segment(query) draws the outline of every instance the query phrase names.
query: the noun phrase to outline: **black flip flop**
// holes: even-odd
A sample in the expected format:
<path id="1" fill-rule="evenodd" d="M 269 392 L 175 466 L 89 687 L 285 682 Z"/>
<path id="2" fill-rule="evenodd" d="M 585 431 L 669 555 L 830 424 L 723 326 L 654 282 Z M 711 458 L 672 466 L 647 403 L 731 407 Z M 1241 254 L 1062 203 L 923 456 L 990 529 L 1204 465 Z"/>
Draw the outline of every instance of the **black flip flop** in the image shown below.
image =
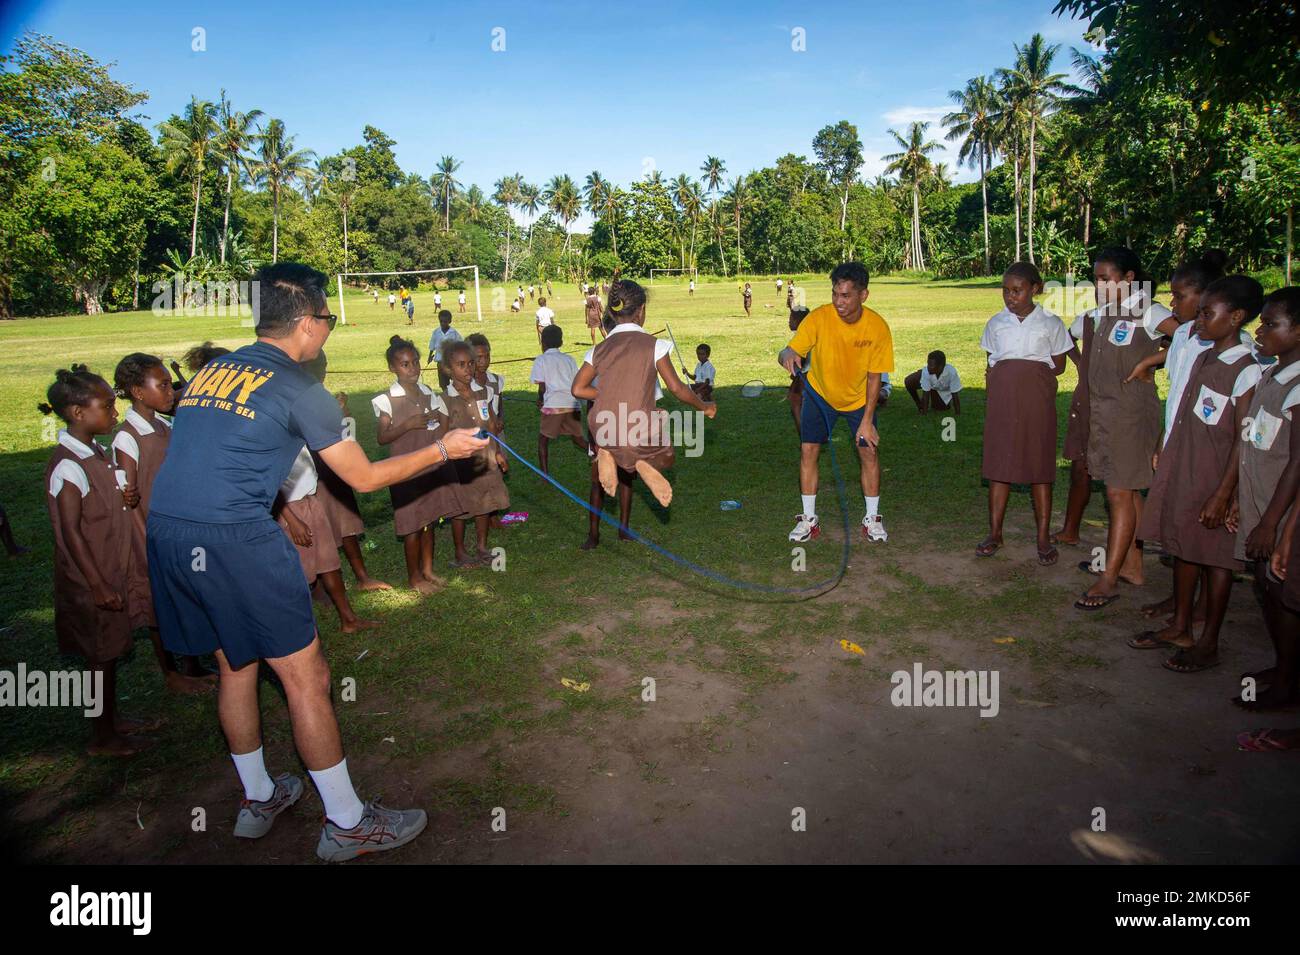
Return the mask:
<path id="1" fill-rule="evenodd" d="M 1103 602 L 1096 604 L 1090 604 L 1083 602 L 1089 598 L 1089 595 L 1085 592 L 1080 599 L 1074 602 L 1074 608 L 1082 611 L 1091 612 L 1100 610 L 1117 600 L 1122 596 L 1118 593 L 1104 596 L 1098 595 L 1094 595 L 1092 599 L 1096 599 L 1100 598 Z"/>
<path id="2" fill-rule="evenodd" d="M 1167 641 L 1154 639 L 1158 631 L 1145 631 L 1138 635 L 1130 638 L 1125 642 L 1131 649 L 1140 650 L 1147 650 L 1164 649 L 1177 646 Z"/>

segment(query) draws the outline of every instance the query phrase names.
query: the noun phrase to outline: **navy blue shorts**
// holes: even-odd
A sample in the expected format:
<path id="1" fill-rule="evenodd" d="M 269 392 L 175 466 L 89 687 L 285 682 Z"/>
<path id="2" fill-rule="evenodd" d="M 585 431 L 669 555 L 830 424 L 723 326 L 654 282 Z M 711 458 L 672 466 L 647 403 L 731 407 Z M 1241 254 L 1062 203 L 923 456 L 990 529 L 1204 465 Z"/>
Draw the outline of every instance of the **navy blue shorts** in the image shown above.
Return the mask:
<path id="1" fill-rule="evenodd" d="M 233 524 L 202 524 L 150 513 L 147 525 L 148 566 L 156 617 L 165 647 L 176 654 L 197 655 L 222 650 L 229 664 L 235 668 L 257 659 L 285 657 L 310 645 L 316 633 L 311 594 L 295 547 L 280 526 L 272 520 Z"/>
<path id="2" fill-rule="evenodd" d="M 865 411 L 865 405 L 850 411 L 840 411 L 830 406 L 805 377 L 803 389 L 803 401 L 800 419 L 800 430 L 801 442 L 806 443 L 824 444 L 829 440 L 830 434 L 838 420 L 842 418 L 848 422 L 851 437 L 855 435 L 861 424 Z M 878 422 L 878 412 L 873 414 L 873 426 Z"/>

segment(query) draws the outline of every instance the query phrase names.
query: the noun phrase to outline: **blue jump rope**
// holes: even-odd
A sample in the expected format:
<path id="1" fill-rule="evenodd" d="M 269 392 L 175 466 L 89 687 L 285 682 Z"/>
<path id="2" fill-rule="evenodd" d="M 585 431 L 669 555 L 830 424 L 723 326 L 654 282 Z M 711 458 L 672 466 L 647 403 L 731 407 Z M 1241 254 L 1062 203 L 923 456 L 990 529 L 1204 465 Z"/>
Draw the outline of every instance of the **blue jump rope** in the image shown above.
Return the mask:
<path id="1" fill-rule="evenodd" d="M 833 440 L 828 439 L 844 533 L 840 566 L 833 576 L 805 587 L 796 588 L 778 587 L 734 579 L 675 554 L 620 523 L 602 511 L 593 507 L 523 457 L 499 437 L 481 428 L 477 433 L 478 438 L 489 438 L 497 443 L 511 456 L 578 505 L 628 536 L 677 564 L 697 574 L 727 586 L 745 590 L 782 595 L 801 595 L 828 590 L 839 584 L 845 575 L 850 557 L 850 528 L 844 483 L 835 452 Z M 829 436 L 833 425 L 827 420 L 827 432 Z"/>

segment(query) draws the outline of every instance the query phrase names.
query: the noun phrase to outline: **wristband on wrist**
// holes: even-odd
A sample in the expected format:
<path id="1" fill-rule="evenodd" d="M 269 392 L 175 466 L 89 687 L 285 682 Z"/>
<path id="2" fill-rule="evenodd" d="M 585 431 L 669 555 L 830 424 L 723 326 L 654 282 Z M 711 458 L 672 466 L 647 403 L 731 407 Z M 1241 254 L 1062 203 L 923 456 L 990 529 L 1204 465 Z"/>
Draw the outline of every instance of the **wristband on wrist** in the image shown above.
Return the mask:
<path id="1" fill-rule="evenodd" d="M 435 440 L 435 444 L 443 455 L 443 459 L 442 463 L 446 463 L 449 459 L 449 454 L 442 440 Z"/>

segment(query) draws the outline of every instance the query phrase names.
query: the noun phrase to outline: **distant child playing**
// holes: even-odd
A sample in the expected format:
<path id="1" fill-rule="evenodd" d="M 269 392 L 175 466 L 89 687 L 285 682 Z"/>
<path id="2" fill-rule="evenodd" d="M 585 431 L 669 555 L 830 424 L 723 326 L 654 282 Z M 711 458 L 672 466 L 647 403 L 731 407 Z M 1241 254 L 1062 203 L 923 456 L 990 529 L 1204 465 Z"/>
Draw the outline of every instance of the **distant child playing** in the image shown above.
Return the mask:
<path id="1" fill-rule="evenodd" d="M 990 557 L 1003 545 L 1003 522 L 1012 484 L 1030 484 L 1037 529 L 1037 560 L 1042 567 L 1057 563 L 1059 554 L 1050 539 L 1051 503 L 1056 467 L 1057 416 L 1055 403 L 1058 378 L 1065 369 L 1067 353 L 1074 347 L 1061 319 L 1034 303 L 1044 286 L 1037 268 L 1028 262 L 1015 262 L 1003 273 L 1003 310 L 987 321 L 979 346 L 988 353 L 987 398 L 983 447 L 983 475 L 989 486 L 989 534 L 976 548 L 977 557 Z"/>
<path id="2" fill-rule="evenodd" d="M 444 372 L 442 362 L 444 343 L 462 341 L 461 333 L 451 327 L 453 319 L 452 313 L 448 310 L 443 310 L 438 314 L 439 326 L 433 331 L 429 344 L 429 364 L 436 367 L 440 388 L 445 389 L 448 381 Z"/>
<path id="3" fill-rule="evenodd" d="M 90 755 L 128 756 L 140 750 L 148 741 L 126 734 L 156 729 L 158 724 L 130 720 L 117 714 L 116 664 L 132 647 L 132 630 L 128 596 L 132 557 L 132 519 L 128 508 L 138 502 L 138 493 L 120 481 L 109 455 L 94 441 L 97 436 L 110 434 L 117 420 L 114 393 L 105 380 L 79 365 L 69 370 L 60 369 L 47 392 L 47 402 L 37 407 L 44 414 L 56 414 L 66 423 L 45 471 L 48 511 L 54 534 L 54 622 L 60 653 L 82 657 L 102 685 L 102 712 L 91 718 L 92 738 L 87 750 Z"/>
<path id="4" fill-rule="evenodd" d="M 529 380 L 537 385 L 540 414 L 538 445 L 539 464 L 544 473 L 549 474 L 549 442 L 567 434 L 579 450 L 587 451 L 587 442 L 583 431 L 579 401 L 571 394 L 571 387 L 578 370 L 577 364 L 572 357 L 562 352 L 563 334 L 559 325 L 552 325 L 543 330 L 542 339 L 543 353 L 532 363 Z"/>
<path id="5" fill-rule="evenodd" d="M 752 298 L 752 292 L 751 283 L 745 282 L 743 289 L 743 306 L 747 317 L 751 316 Z"/>
<path id="6" fill-rule="evenodd" d="M 585 323 L 590 333 L 592 345 L 596 344 L 596 334 L 599 329 L 603 340 L 605 333 L 602 325 L 603 313 L 603 308 L 597 291 L 593 288 L 585 299 Z"/>
<path id="7" fill-rule="evenodd" d="M 904 386 L 916 405 L 920 414 L 925 414 L 930 410 L 950 410 L 955 415 L 960 414 L 960 398 L 961 382 L 955 367 L 947 363 L 945 352 L 937 350 L 929 353 L 926 366 L 907 376 L 904 380 Z"/>
<path id="8" fill-rule="evenodd" d="M 682 371 L 691 381 L 690 389 L 706 401 L 712 401 L 716 370 L 710 360 L 711 348 L 707 343 L 701 343 L 696 348 L 697 365 L 694 372 L 689 372 L 683 367 Z"/>
<path id="9" fill-rule="evenodd" d="M 1202 295 L 1193 334 L 1210 348 L 1201 351 L 1186 374 L 1171 428 L 1161 453 L 1138 533 L 1141 539 L 1159 540 L 1174 560 L 1174 618 L 1167 628 L 1132 638 L 1128 644 L 1135 649 L 1179 648 L 1163 665 L 1174 672 L 1193 673 L 1218 665 L 1218 641 L 1235 574 L 1244 568 L 1234 556 L 1236 537 L 1225 525 L 1237 490 L 1242 433 L 1261 369 L 1239 335 L 1242 327 L 1255 319 L 1264 301 L 1260 283 L 1242 274 L 1213 281 Z M 1198 579 L 1205 577 L 1206 619 L 1199 639 L 1193 638 L 1192 616 Z"/>
<path id="10" fill-rule="evenodd" d="M 451 521 L 455 551 L 453 567 L 470 568 L 490 562 L 491 554 L 487 547 L 489 524 L 493 512 L 509 508 L 509 497 L 502 475 L 508 470 L 508 462 L 499 448 L 489 445 L 471 457 L 456 462 L 457 496 L 461 506 Z M 476 364 L 472 348 L 466 342 L 449 342 L 443 347 L 443 367 L 450 380 L 443 399 L 450 428 L 478 428 L 494 434 L 500 434 L 500 427 L 492 407 L 490 390 L 474 380 Z M 464 541 L 465 524 L 470 519 L 474 520 L 477 546 L 474 555 L 467 554 Z"/>
<path id="11" fill-rule="evenodd" d="M 391 446 L 393 454 L 403 454 L 436 444 L 441 447 L 441 437 L 447 433 L 447 409 L 441 398 L 420 381 L 420 356 L 414 344 L 395 335 L 391 339 L 386 355 L 388 366 L 396 380 L 388 390 L 372 399 L 372 407 L 378 420 L 377 443 Z M 402 539 L 409 587 L 423 594 L 433 593 L 446 582 L 434 573 L 435 527 L 439 519 L 460 513 L 461 507 L 454 464 L 447 463 L 390 487 L 396 535 Z"/>

